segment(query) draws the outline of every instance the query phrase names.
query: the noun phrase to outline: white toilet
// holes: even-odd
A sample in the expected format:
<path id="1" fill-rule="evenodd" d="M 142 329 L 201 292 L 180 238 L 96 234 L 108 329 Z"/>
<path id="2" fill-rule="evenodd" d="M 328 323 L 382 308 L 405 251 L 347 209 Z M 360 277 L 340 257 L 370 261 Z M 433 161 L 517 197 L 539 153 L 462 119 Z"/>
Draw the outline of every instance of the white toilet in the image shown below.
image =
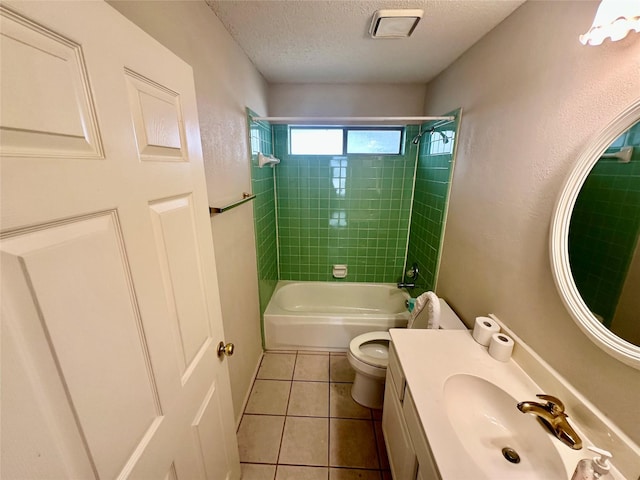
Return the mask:
<path id="1" fill-rule="evenodd" d="M 359 335 L 351 340 L 347 356 L 350 364 L 355 371 L 355 377 L 351 392 L 352 398 L 358 403 L 366 407 L 378 409 L 382 407 L 385 381 L 388 359 L 389 343 L 391 339 L 388 331 L 375 331 Z M 444 300 L 439 297 L 440 309 L 440 329 L 468 329 L 461 320 Z M 429 319 L 426 311 L 425 315 L 418 315 L 411 328 L 427 328 Z"/>

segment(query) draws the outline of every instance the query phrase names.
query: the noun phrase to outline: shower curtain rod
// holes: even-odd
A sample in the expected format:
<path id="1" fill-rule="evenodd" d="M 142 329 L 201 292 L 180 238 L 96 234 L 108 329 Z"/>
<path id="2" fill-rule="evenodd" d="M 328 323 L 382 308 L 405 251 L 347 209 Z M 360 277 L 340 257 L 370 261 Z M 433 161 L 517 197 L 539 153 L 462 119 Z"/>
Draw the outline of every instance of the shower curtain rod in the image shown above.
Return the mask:
<path id="1" fill-rule="evenodd" d="M 250 118 L 254 121 L 267 121 L 275 123 L 280 122 L 286 123 L 293 122 L 379 122 L 414 122 L 433 121 L 438 120 L 443 121 L 453 121 L 456 116 L 424 116 L 402 117 L 365 117 L 367 116 L 358 117 L 284 117 L 254 116 Z"/>

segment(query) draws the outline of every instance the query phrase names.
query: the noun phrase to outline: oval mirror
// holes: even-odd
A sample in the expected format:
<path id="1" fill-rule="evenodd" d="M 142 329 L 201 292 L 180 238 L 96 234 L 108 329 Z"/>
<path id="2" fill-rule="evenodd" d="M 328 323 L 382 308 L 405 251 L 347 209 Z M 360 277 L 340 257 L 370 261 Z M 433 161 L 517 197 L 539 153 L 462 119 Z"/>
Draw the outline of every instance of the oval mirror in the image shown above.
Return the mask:
<path id="1" fill-rule="evenodd" d="M 550 240 L 552 272 L 561 297 L 570 314 L 584 333 L 602 349 L 627 364 L 640 369 L 640 249 L 638 242 L 640 225 L 640 99 L 612 122 L 600 133 L 593 144 L 580 156 L 576 165 L 567 178 L 556 204 L 551 226 Z"/>

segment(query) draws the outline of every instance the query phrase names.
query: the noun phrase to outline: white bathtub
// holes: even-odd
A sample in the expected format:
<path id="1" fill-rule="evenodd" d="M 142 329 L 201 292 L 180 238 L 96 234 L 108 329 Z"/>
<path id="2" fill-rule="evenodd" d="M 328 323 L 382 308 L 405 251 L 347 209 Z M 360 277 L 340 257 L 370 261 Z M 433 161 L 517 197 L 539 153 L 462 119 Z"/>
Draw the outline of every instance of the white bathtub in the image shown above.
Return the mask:
<path id="1" fill-rule="evenodd" d="M 410 296 L 394 284 L 279 281 L 264 315 L 265 348 L 273 350 L 310 350 L 343 351 L 347 350 L 351 339 L 365 332 L 384 330 L 391 328 L 406 327 L 409 317 L 405 302 Z"/>

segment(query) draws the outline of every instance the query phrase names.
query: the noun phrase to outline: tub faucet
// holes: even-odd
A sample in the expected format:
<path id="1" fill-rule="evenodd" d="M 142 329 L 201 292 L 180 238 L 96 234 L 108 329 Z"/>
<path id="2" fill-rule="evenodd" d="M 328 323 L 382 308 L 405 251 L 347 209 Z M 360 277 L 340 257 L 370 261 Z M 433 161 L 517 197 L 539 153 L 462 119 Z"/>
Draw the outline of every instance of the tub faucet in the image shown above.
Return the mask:
<path id="1" fill-rule="evenodd" d="M 408 288 L 410 289 L 415 288 L 415 280 L 417 279 L 419 272 L 417 263 L 413 263 L 413 264 L 410 269 L 406 271 L 406 277 L 413 280 L 413 281 L 414 282 L 410 283 L 401 282 L 397 284 L 398 289 L 399 288 Z"/>
<path id="2" fill-rule="evenodd" d="M 414 262 L 409 270 L 407 270 L 406 275 L 409 278 L 413 279 L 414 281 L 418 278 L 419 272 L 418 263 Z"/>
<path id="3" fill-rule="evenodd" d="M 537 397 L 547 402 L 543 404 L 531 401 L 525 401 L 517 404 L 517 408 L 523 413 L 529 413 L 538 417 L 547 428 L 561 441 L 571 448 L 577 450 L 582 449 L 582 441 L 568 422 L 563 403 L 557 398 L 550 395 L 538 394 Z"/>

